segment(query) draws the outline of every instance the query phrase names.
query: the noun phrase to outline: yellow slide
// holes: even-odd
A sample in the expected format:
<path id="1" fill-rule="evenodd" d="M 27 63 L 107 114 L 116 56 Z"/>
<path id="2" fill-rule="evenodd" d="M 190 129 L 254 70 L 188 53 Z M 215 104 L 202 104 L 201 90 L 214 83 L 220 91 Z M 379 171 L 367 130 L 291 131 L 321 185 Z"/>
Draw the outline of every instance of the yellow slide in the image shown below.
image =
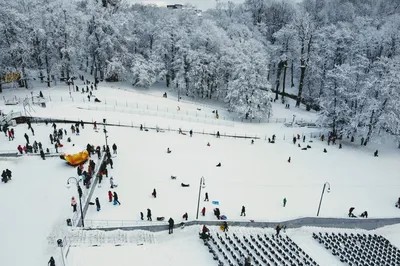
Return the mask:
<path id="1" fill-rule="evenodd" d="M 64 154 L 64 160 L 66 160 L 70 165 L 75 166 L 80 165 L 80 164 L 85 162 L 89 157 L 87 150 L 84 150 L 84 151 L 74 154 Z"/>

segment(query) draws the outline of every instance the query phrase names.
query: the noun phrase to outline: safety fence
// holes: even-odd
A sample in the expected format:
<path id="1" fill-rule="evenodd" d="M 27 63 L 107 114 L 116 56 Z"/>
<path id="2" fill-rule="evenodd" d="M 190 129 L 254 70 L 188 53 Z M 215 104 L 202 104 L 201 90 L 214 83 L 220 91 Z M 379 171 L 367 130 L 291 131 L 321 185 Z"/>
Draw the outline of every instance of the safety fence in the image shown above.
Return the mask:
<path id="1" fill-rule="evenodd" d="M 106 99 L 100 102 L 94 102 L 93 96 L 91 101 L 88 100 L 87 96 L 83 96 L 79 92 L 79 96 L 74 95 L 74 96 L 65 97 L 59 95 L 55 96 L 44 96 L 43 100 L 48 103 L 55 102 L 65 102 L 76 103 L 95 104 L 95 106 L 90 107 L 90 110 L 96 110 L 96 109 L 108 111 L 117 111 L 126 113 L 150 115 L 161 115 L 163 112 L 165 117 L 170 117 L 171 115 L 182 116 L 190 116 L 200 120 L 202 119 L 213 120 L 214 124 L 223 123 L 243 122 L 244 123 L 285 123 L 292 122 L 293 118 L 283 118 L 271 117 L 248 119 L 235 117 L 233 114 L 231 117 L 224 116 L 220 114 L 218 118 L 215 113 L 207 113 L 201 110 L 200 108 L 195 110 L 191 109 L 181 108 L 179 106 L 179 102 L 176 102 L 177 106 L 163 106 L 156 104 L 143 103 L 128 101 L 123 102 L 116 100 L 111 100 L 107 101 Z M 12 101 L 18 103 L 22 103 L 26 98 L 18 97 L 7 98 L 3 96 L 3 99 L 5 103 Z M 43 101 L 38 101 L 36 96 L 34 97 L 29 97 L 28 99 L 34 104 L 42 105 Z M 300 118 L 295 120 L 299 122 L 315 124 L 315 121 Z M 106 110 L 102 107 L 109 106 Z M 196 104 L 195 102 L 189 102 L 187 103 Z M 144 114 L 144 110 L 149 111 Z M 143 111 L 140 114 L 139 110 Z M 210 106 L 209 108 L 216 108 Z"/>
<path id="2" fill-rule="evenodd" d="M 267 221 L 252 222 L 248 221 L 237 221 L 231 220 L 227 221 L 230 226 L 252 227 L 265 228 L 275 228 L 277 224 L 279 224 L 288 228 L 299 228 L 305 226 L 333 228 L 361 229 L 368 230 L 373 230 L 381 227 L 400 223 L 400 218 L 333 218 L 311 217 L 306 217 L 297 219 L 282 221 L 275 221 L 271 222 Z M 155 232 L 168 230 L 168 225 L 167 221 L 162 224 L 157 224 L 153 222 L 149 222 L 145 225 L 137 221 L 117 220 L 108 221 L 102 220 L 88 220 L 86 221 L 89 226 L 85 227 L 86 230 L 101 230 L 110 231 L 119 229 L 122 230 L 143 230 Z M 193 220 L 184 222 L 184 226 L 201 225 L 217 226 L 222 225 L 222 221 L 215 221 Z M 183 225 L 179 223 L 174 225 L 176 228 Z"/>

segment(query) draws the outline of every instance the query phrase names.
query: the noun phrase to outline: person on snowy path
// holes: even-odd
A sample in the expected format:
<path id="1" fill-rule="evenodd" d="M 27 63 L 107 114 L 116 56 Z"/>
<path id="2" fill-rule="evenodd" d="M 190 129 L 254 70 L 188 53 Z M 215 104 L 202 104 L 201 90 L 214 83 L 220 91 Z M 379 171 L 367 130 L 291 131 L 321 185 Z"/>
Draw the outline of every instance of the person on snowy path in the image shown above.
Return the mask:
<path id="1" fill-rule="evenodd" d="M 113 153 L 113 154 L 117 154 L 117 145 L 115 143 L 112 145 Z"/>
<path id="2" fill-rule="evenodd" d="M 23 155 L 23 149 L 21 145 L 20 144 L 17 148 L 21 155 L 22 153 Z"/>
<path id="3" fill-rule="evenodd" d="M 325 147 L 323 151 L 325 153 L 327 153 L 327 151 Z"/>
<path id="4" fill-rule="evenodd" d="M 144 216 L 143 212 L 140 212 L 141 220 L 144 220 Z"/>
<path id="5" fill-rule="evenodd" d="M 55 261 L 53 257 L 52 256 L 48 262 L 48 266 L 56 266 Z"/>
<path id="6" fill-rule="evenodd" d="M 203 201 L 209 201 L 208 192 L 206 192 L 205 195 L 205 200 Z"/>
<path id="7" fill-rule="evenodd" d="M 108 160 L 109 165 L 110 163 L 110 168 L 113 169 L 113 161 L 110 157 Z"/>
<path id="8" fill-rule="evenodd" d="M 217 218 L 219 221 L 220 217 L 220 212 L 219 208 L 215 208 L 214 210 L 214 214 Z"/>
<path id="9" fill-rule="evenodd" d="M 58 144 L 56 142 L 54 145 L 56 153 L 58 153 Z"/>
<path id="10" fill-rule="evenodd" d="M 368 213 L 369 212 L 365 211 L 359 216 L 363 218 L 368 218 Z"/>
<path id="11" fill-rule="evenodd" d="M 71 205 L 73 208 L 73 212 L 76 212 L 77 210 L 77 203 L 74 196 L 73 198 L 72 196 L 71 201 Z"/>
<path id="12" fill-rule="evenodd" d="M 118 199 L 118 196 L 116 192 L 113 193 L 114 201 L 114 205 L 116 205 L 118 203 L 120 206 L 121 204 Z"/>
<path id="13" fill-rule="evenodd" d="M 216 136 L 218 138 L 220 138 L 220 132 L 218 130 Z"/>
<path id="14" fill-rule="evenodd" d="M 192 137 L 193 133 L 193 131 L 191 130 L 188 132 L 190 133 L 190 137 Z"/>
<path id="15" fill-rule="evenodd" d="M 202 216 L 205 216 L 206 210 L 206 209 L 204 206 L 201 211 Z"/>
<path id="16" fill-rule="evenodd" d="M 226 221 L 224 221 L 223 226 L 224 230 L 223 228 L 223 232 L 228 232 L 229 227 Z"/>
<path id="17" fill-rule="evenodd" d="M 94 129 L 97 130 L 97 121 L 94 121 L 94 123 L 93 126 L 94 124 Z"/>
<path id="18" fill-rule="evenodd" d="M 287 202 L 287 199 L 285 197 L 283 200 L 283 207 L 285 207 Z"/>
<path id="19" fill-rule="evenodd" d="M 2 182 L 7 183 L 8 181 L 7 175 L 5 170 L 4 169 L 1 175 L 2 179 L 1 177 Z"/>
<path id="20" fill-rule="evenodd" d="M 29 144 L 29 137 L 25 132 L 24 136 L 26 140 L 27 144 Z"/>
<path id="21" fill-rule="evenodd" d="M 31 131 L 33 136 L 35 136 L 34 130 L 31 126 Z"/>
<path id="22" fill-rule="evenodd" d="M 351 207 L 349 210 L 348 217 L 355 217 L 355 214 L 354 216 L 353 212 L 355 208 L 356 207 Z"/>
<path id="23" fill-rule="evenodd" d="M 282 228 L 281 227 L 279 223 L 278 226 L 277 224 L 275 231 L 276 229 L 276 235 L 278 236 Z"/>
<path id="24" fill-rule="evenodd" d="M 188 220 L 188 216 L 187 211 L 182 217 L 183 219 L 187 221 Z"/>
<path id="25" fill-rule="evenodd" d="M 374 157 L 378 157 L 378 151 L 377 149 L 374 153 Z"/>
<path id="26" fill-rule="evenodd" d="M 242 206 L 241 212 L 240 216 L 246 216 L 246 212 L 245 214 L 246 210 L 245 212 L 245 206 Z"/>
<path id="27" fill-rule="evenodd" d="M 95 202 L 96 203 L 97 211 L 100 211 L 101 208 L 100 203 L 98 197 L 96 197 Z"/>
<path id="28" fill-rule="evenodd" d="M 40 156 L 44 161 L 45 159 L 45 154 L 43 150 L 40 150 Z"/>
<path id="29" fill-rule="evenodd" d="M 297 139 L 294 135 L 293 140 L 293 144 L 296 144 Z"/>
<path id="30" fill-rule="evenodd" d="M 155 199 L 157 195 L 156 189 L 154 187 L 152 194 L 152 195 Z"/>
<path id="31" fill-rule="evenodd" d="M 11 180 L 12 174 L 12 172 L 8 169 L 5 170 L 7 178 L 10 180 Z"/>
<path id="32" fill-rule="evenodd" d="M 147 209 L 147 219 L 148 221 L 152 221 L 152 217 L 151 210 L 149 209 Z"/>
<path id="33" fill-rule="evenodd" d="M 109 202 L 112 202 L 113 195 L 111 191 L 108 191 L 108 194 Z"/>
<path id="34" fill-rule="evenodd" d="M 172 218 L 169 218 L 168 222 L 169 224 L 169 234 L 172 234 L 173 233 L 174 221 Z"/>
<path id="35" fill-rule="evenodd" d="M 291 163 L 291 157 L 288 158 L 288 163 Z"/>
<path id="36" fill-rule="evenodd" d="M 171 151 L 169 147 L 168 146 L 167 151 L 168 154 L 172 152 Z"/>
<path id="37" fill-rule="evenodd" d="M 113 177 L 110 177 L 110 181 L 109 179 L 110 184 L 110 188 L 113 189 L 114 187 L 114 181 Z"/>

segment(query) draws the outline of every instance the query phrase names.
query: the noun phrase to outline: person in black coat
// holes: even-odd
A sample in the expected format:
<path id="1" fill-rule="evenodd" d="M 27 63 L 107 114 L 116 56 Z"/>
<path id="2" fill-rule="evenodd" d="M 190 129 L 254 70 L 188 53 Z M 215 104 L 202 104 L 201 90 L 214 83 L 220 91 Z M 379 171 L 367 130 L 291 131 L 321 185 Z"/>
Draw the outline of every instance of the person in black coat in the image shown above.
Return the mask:
<path id="1" fill-rule="evenodd" d="M 229 228 L 229 227 L 226 221 L 224 221 L 223 226 L 224 228 L 223 232 L 227 232 Z"/>
<path id="2" fill-rule="evenodd" d="M 203 201 L 209 201 L 208 192 L 206 192 L 205 195 L 205 200 Z"/>
<path id="3" fill-rule="evenodd" d="M 113 193 L 114 201 L 115 202 L 117 202 L 120 206 L 121 204 L 118 199 L 118 196 L 116 192 Z"/>
<path id="4" fill-rule="evenodd" d="M 41 148 L 40 153 L 40 155 L 43 160 L 45 160 L 45 154 L 43 150 Z"/>
<path id="5" fill-rule="evenodd" d="M 4 169 L 1 175 L 2 178 L 0 179 L 5 183 L 9 182 L 8 181 L 7 175 L 5 170 Z"/>
<path id="6" fill-rule="evenodd" d="M 12 172 L 8 169 L 6 169 L 6 174 L 8 179 L 11 180 L 12 174 Z"/>
<path id="7" fill-rule="evenodd" d="M 48 263 L 48 266 L 56 266 L 55 261 L 53 257 L 51 257 Z"/>
<path id="8" fill-rule="evenodd" d="M 96 197 L 95 202 L 96 203 L 97 211 L 100 211 L 101 208 L 100 203 L 98 197 Z"/>
<path id="9" fill-rule="evenodd" d="M 108 162 L 110 165 L 111 169 L 113 169 L 113 161 L 110 157 L 108 160 Z"/>
<path id="10" fill-rule="evenodd" d="M 183 219 L 187 221 L 188 220 L 188 216 L 187 211 L 182 217 Z"/>
<path id="11" fill-rule="evenodd" d="M 144 216 L 143 212 L 140 212 L 141 220 L 144 220 Z"/>
<path id="12" fill-rule="evenodd" d="M 25 132 L 24 136 L 26 140 L 27 144 L 29 144 L 29 137 Z"/>
<path id="13" fill-rule="evenodd" d="M 169 225 L 169 234 L 172 234 L 173 233 L 174 221 L 171 217 L 168 221 Z"/>
<path id="14" fill-rule="evenodd" d="M 246 216 L 245 210 L 245 206 L 242 206 L 241 213 L 240 217 L 241 216 Z"/>
<path id="15" fill-rule="evenodd" d="M 152 217 L 151 210 L 149 209 L 147 209 L 147 219 L 148 221 L 152 221 Z"/>
<path id="16" fill-rule="evenodd" d="M 154 187 L 152 194 L 155 199 L 157 195 L 156 189 Z"/>
<path id="17" fill-rule="evenodd" d="M 115 143 L 112 145 L 113 153 L 113 154 L 117 154 L 117 147 Z"/>

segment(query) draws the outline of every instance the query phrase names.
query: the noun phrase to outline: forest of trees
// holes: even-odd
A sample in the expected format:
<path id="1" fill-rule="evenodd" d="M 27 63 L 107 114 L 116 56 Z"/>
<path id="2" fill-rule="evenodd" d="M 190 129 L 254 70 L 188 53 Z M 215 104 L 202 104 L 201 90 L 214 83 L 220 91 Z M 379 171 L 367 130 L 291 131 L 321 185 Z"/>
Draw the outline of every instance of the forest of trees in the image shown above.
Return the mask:
<path id="1" fill-rule="evenodd" d="M 129 5 L 122 0 L 16 0 L 12 1 L 0 0 L 0 75 L 18 72 L 24 79 L 31 80 L 40 76 L 47 82 L 51 76 L 68 78 L 80 71 L 86 71 L 98 79 L 116 79 L 129 82 L 134 86 L 147 88 L 159 80 L 171 89 L 189 97 L 214 99 L 226 103 L 229 109 L 245 117 L 261 118 L 271 114 L 271 98 L 284 103 L 288 92 L 295 96 L 297 108 L 301 104 L 319 111 L 320 123 L 331 127 L 333 131 L 347 135 L 359 134 L 373 139 L 383 131 L 400 137 L 400 0 L 306 0 L 295 5 L 290 1 L 266 0 L 247 0 L 242 4 L 218 1 L 215 8 L 198 15 L 193 9 L 169 10 L 164 7 L 137 5 Z"/>

